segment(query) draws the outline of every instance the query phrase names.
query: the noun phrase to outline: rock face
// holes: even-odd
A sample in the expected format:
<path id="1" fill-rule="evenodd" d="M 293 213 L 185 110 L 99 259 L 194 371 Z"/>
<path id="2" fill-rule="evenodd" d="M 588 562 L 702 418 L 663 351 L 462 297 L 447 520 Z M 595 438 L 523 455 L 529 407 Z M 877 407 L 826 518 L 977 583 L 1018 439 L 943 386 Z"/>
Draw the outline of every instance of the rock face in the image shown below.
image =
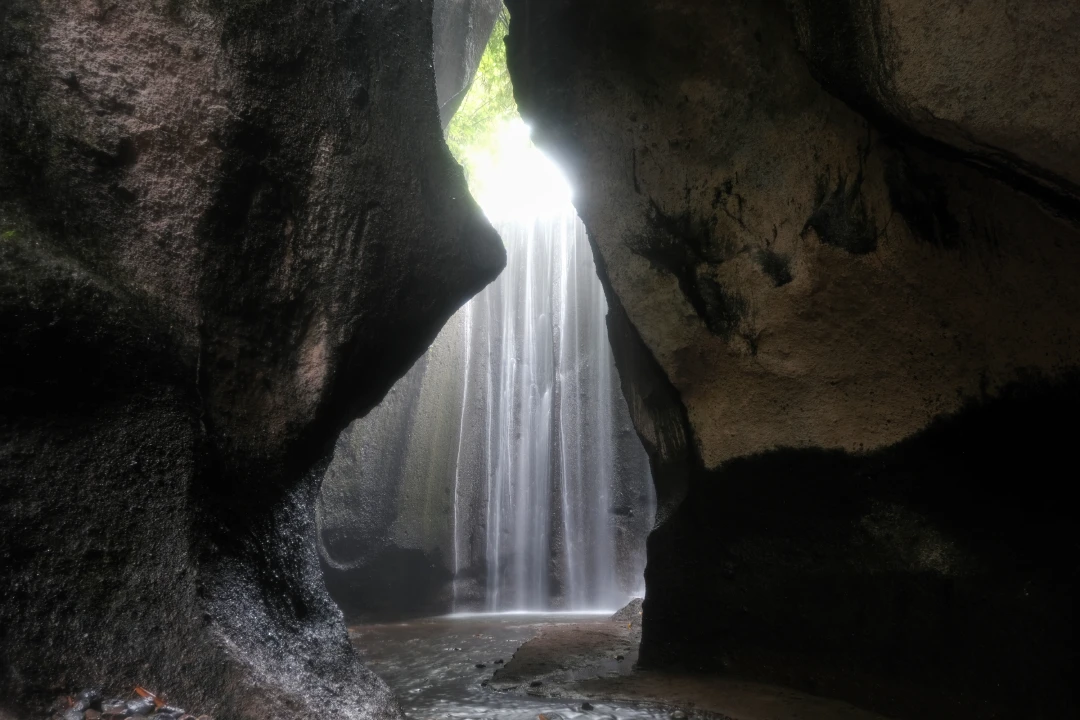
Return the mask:
<path id="1" fill-rule="evenodd" d="M 505 260 L 501 244 L 469 197 L 462 176 L 441 140 L 431 68 L 431 3 L 365 4 L 306 1 L 101 3 L 13 0 L 0 5 L 0 352 L 5 371 L 0 382 L 0 586 L 0 703 L 22 717 L 42 698 L 97 684 L 123 691 L 138 683 L 169 694 L 172 700 L 225 717 L 389 717 L 398 712 L 387 688 L 361 665 L 322 582 L 314 541 L 314 500 L 324 463 L 341 428 L 376 403 L 461 303 L 495 276 Z"/>
<path id="2" fill-rule="evenodd" d="M 661 523 L 650 539 L 642 664 L 704 667 L 794 684 L 906 716 L 973 717 L 992 713 L 1052 718 L 1073 709 L 1071 691 L 1056 681 L 1072 667 L 1071 610 L 1076 570 L 1066 554 L 1068 521 L 1051 469 L 1069 446 L 1056 419 L 1076 393 L 1070 370 L 1080 358 L 1080 216 L 1076 186 L 1078 139 L 1069 109 L 1080 102 L 1080 14 L 1072 3 L 963 5 L 926 1 L 705 3 L 649 0 L 533 3 L 508 1 L 512 16 L 508 55 L 518 103 L 545 148 L 561 160 L 576 188 L 575 201 L 601 262 L 612 308 L 608 327 L 633 418 L 652 459 Z"/>
<path id="3" fill-rule="evenodd" d="M 503 8 L 503 0 L 434 0 L 433 22 L 434 36 L 434 66 L 436 70 L 436 89 L 441 123 L 444 131 L 463 100 L 478 66 L 499 14 Z"/>
<path id="4" fill-rule="evenodd" d="M 340 437 L 325 475 L 317 507 L 319 547 L 328 589 L 350 620 L 411 616 L 433 616 L 451 612 L 453 604 L 454 485 L 464 373 L 463 318 L 456 314 L 445 326 L 432 346 L 369 414 L 353 423 Z M 470 582 L 461 590 L 471 603 L 483 603 L 483 583 Z M 462 497 L 467 507 L 479 507 L 479 483 L 469 483 Z"/>

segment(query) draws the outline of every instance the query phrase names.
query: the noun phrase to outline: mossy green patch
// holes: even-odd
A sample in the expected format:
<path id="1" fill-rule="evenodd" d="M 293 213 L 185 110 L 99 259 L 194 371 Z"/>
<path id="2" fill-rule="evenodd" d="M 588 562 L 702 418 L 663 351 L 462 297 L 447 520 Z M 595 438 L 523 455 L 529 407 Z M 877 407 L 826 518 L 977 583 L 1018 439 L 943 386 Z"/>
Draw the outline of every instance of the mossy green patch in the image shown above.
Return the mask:
<path id="1" fill-rule="evenodd" d="M 447 143 L 453 155 L 462 166 L 470 180 L 474 170 L 471 158 L 480 153 L 493 153 L 498 128 L 507 121 L 516 118 L 518 113 L 506 60 L 506 48 L 504 40 L 509 31 L 509 15 L 504 7 L 496 22 L 476 72 L 465 97 L 447 128 Z"/>

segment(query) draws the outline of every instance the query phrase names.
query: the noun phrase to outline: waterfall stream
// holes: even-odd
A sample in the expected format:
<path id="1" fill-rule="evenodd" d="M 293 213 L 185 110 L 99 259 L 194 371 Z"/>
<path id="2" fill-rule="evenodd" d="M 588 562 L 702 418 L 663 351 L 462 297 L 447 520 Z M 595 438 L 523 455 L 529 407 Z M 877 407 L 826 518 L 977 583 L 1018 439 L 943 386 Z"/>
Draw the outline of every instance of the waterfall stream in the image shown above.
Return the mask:
<path id="1" fill-rule="evenodd" d="M 606 327 L 607 306 L 585 230 L 567 200 L 564 211 L 514 212 L 509 219 L 493 221 L 508 251 L 505 272 L 451 317 L 426 353 L 375 409 L 344 432 L 325 478 L 318 512 L 323 566 L 336 597 L 353 615 L 438 612 L 569 611 L 615 609 L 643 587 L 645 537 L 651 528 L 655 502 L 647 456 L 634 432 L 613 360 Z"/>
<path id="2" fill-rule="evenodd" d="M 605 325 L 607 307 L 582 224 L 570 208 L 567 212 L 495 223 L 507 249 L 507 267 L 499 278 L 464 307 L 465 347 L 484 352 L 482 385 L 472 391 L 484 394 L 484 402 L 464 406 L 460 438 L 467 436 L 473 427 L 485 427 L 483 448 L 486 496 L 486 606 L 489 611 L 546 609 L 553 594 L 562 598 L 562 607 L 576 609 L 614 606 L 628 594 L 616 583 L 616 542 L 611 493 L 616 471 L 614 402 L 619 391 Z M 454 526 L 455 546 L 463 529 Z"/>

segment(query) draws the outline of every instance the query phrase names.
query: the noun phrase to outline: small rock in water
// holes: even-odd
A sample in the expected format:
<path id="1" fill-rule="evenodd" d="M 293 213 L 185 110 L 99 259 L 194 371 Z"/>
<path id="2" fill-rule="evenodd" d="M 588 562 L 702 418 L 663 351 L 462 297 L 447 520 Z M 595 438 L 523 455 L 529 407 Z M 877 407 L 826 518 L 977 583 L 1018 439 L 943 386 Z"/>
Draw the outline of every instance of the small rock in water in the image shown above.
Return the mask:
<path id="1" fill-rule="evenodd" d="M 126 709 L 129 715 L 141 717 L 151 714 L 155 708 L 155 703 L 151 698 L 141 697 L 136 699 L 131 700 L 126 703 Z"/>
<path id="2" fill-rule="evenodd" d="M 84 711 L 73 707 L 65 711 L 62 716 L 62 720 L 84 720 Z"/>
<path id="3" fill-rule="evenodd" d="M 478 669 L 485 669 L 486 667 L 486 665 L 482 663 L 478 663 L 474 666 Z"/>
<path id="4" fill-rule="evenodd" d="M 617 655 L 616 658 L 617 661 L 621 661 L 625 659 L 623 655 Z"/>
<path id="5" fill-rule="evenodd" d="M 535 680 L 531 682 L 530 683 L 530 687 L 539 687 L 543 685 L 543 682 L 539 680 Z"/>
<path id="6" fill-rule="evenodd" d="M 585 712 L 591 711 L 595 708 L 591 703 L 587 702 L 583 702 L 580 707 L 581 710 Z"/>
<path id="7" fill-rule="evenodd" d="M 102 705 L 102 710 L 103 714 L 110 713 L 124 712 L 126 709 L 126 702 L 121 699 L 114 698 L 103 702 Z"/>
<path id="8" fill-rule="evenodd" d="M 88 709 L 84 715 L 84 720 L 99 720 L 103 716 L 100 712 L 93 709 Z"/>
<path id="9" fill-rule="evenodd" d="M 489 682 L 488 680 L 484 680 L 479 684 L 482 686 L 486 686 L 490 683 Z"/>
<path id="10" fill-rule="evenodd" d="M 505 662 L 501 659 L 496 659 L 493 663 L 497 665 L 502 664 Z"/>
<path id="11" fill-rule="evenodd" d="M 674 710 L 670 715 L 671 720 L 687 720 L 687 715 L 684 711 L 680 710 Z"/>
<path id="12" fill-rule="evenodd" d="M 125 701 L 117 699 L 111 699 L 102 703 L 102 713 L 101 720 L 121 720 L 127 717 L 127 711 Z"/>
<path id="13" fill-rule="evenodd" d="M 78 694 L 74 708 L 82 710 L 102 710 L 103 695 L 101 689 L 97 688 L 87 688 Z"/>

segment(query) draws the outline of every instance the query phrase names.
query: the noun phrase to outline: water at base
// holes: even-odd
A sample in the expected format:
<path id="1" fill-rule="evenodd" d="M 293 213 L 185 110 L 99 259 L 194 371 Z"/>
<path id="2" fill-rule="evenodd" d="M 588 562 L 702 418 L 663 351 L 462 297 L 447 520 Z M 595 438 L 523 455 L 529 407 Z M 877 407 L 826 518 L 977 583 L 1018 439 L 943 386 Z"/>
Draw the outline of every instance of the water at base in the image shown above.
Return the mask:
<path id="1" fill-rule="evenodd" d="M 595 619 L 595 614 L 569 613 L 552 614 L 500 613 L 451 616 L 391 624 L 356 626 L 350 629 L 350 635 L 368 666 L 388 683 L 397 696 L 404 712 L 412 720 L 536 720 L 540 714 L 552 720 L 667 720 L 667 712 L 654 708 L 596 703 L 588 713 L 580 710 L 581 700 L 538 698 L 512 692 L 498 692 L 480 683 L 490 679 L 497 668 L 496 660 L 508 661 L 522 643 L 535 636 L 543 626 Z"/>
<path id="2" fill-rule="evenodd" d="M 603 616 L 611 616 L 618 610 L 614 609 L 596 609 L 594 610 L 577 610 L 559 611 L 537 610 L 517 610 L 486 612 L 457 612 L 440 617 L 443 619 L 496 619 L 504 617 L 531 617 L 539 619 L 568 616 L 577 618 Z"/>

